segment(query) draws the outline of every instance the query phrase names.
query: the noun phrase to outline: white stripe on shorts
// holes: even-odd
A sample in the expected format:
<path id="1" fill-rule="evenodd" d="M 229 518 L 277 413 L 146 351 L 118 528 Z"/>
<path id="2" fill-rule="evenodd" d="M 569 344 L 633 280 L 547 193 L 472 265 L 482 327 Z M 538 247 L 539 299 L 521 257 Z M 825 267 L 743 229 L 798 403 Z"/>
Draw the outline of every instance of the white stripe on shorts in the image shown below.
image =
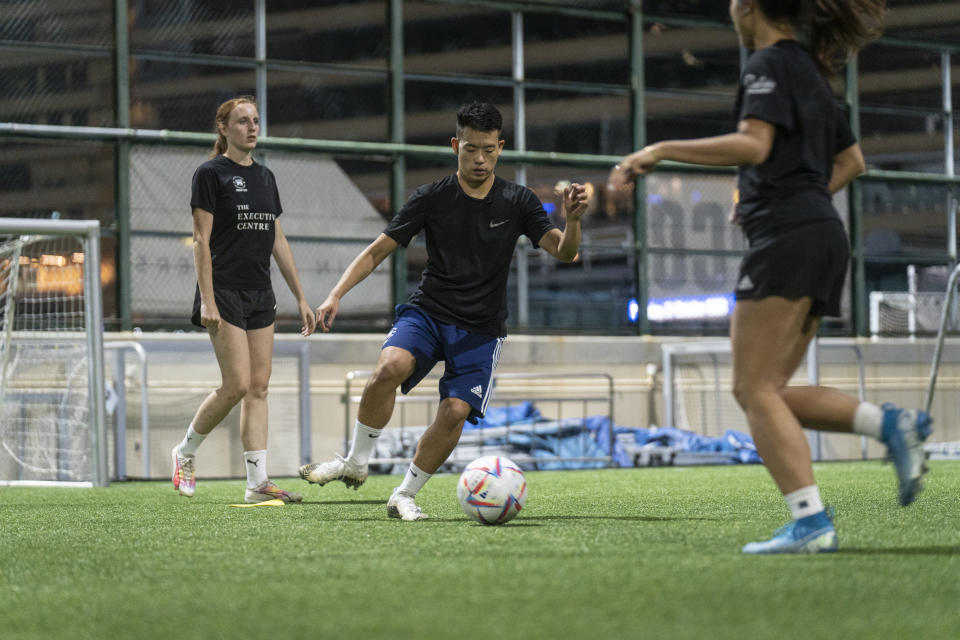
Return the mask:
<path id="1" fill-rule="evenodd" d="M 493 377 L 500 358 L 502 344 L 506 337 L 497 337 L 497 344 L 493 352 L 491 372 L 482 401 L 481 408 L 481 413 L 485 414 L 489 400 L 492 394 L 493 382 Z"/>

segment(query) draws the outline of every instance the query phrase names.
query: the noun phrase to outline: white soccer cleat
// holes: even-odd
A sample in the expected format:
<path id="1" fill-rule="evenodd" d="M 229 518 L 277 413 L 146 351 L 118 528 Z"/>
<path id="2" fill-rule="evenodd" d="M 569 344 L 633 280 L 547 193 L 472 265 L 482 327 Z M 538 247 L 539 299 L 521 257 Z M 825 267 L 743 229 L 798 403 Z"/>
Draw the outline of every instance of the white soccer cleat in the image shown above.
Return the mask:
<path id="1" fill-rule="evenodd" d="M 337 454 L 334 460 L 326 463 L 304 465 L 300 467 L 299 472 L 300 477 L 308 482 L 322 486 L 332 481 L 340 480 L 349 488 L 358 489 L 366 480 L 368 476 L 368 467 L 354 464 Z"/>
<path id="2" fill-rule="evenodd" d="M 421 510 L 415 503 L 413 497 L 400 491 L 399 486 L 393 492 L 387 503 L 386 509 L 388 517 L 397 518 L 406 521 L 426 520 L 429 516 Z"/>
<path id="3" fill-rule="evenodd" d="M 277 499 L 281 500 L 285 503 L 298 503 L 302 501 L 302 495 L 298 493 L 281 489 L 271 481 L 267 480 L 264 484 L 254 489 L 246 489 L 245 496 L 245 503 L 252 504 Z"/>
<path id="4" fill-rule="evenodd" d="M 185 455 L 181 455 L 179 451 L 179 445 L 175 445 L 171 452 L 173 467 L 173 473 L 172 477 L 174 488 L 182 495 L 186 497 L 193 497 L 195 490 L 195 475 L 194 464 L 195 456 Z"/>

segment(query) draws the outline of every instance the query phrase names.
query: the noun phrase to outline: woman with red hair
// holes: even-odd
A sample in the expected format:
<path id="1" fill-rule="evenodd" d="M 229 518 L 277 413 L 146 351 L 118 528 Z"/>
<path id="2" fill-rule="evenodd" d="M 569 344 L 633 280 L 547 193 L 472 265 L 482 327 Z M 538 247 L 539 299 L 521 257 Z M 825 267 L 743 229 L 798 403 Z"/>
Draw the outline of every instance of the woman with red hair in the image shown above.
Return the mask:
<path id="1" fill-rule="evenodd" d="M 274 173 L 254 160 L 251 154 L 256 145 L 260 127 L 259 114 L 254 99 L 240 96 L 221 104 L 216 113 L 217 138 L 212 156 L 195 171 L 192 187 L 193 243 L 197 281 L 192 322 L 208 331 L 219 365 L 223 383 L 202 402 L 182 441 L 172 449 L 173 483 L 179 494 L 189 497 L 195 493 L 195 457 L 197 448 L 238 402 L 241 406 L 240 421 L 247 486 L 244 501 L 251 504 L 277 498 L 285 502 L 301 502 L 301 495 L 283 490 L 268 479 L 266 468 L 268 421 L 267 392 L 271 370 L 276 303 L 270 279 L 271 254 L 297 301 L 304 337 L 315 330 L 315 317 L 305 297 L 290 247 L 278 219 L 282 211 Z"/>

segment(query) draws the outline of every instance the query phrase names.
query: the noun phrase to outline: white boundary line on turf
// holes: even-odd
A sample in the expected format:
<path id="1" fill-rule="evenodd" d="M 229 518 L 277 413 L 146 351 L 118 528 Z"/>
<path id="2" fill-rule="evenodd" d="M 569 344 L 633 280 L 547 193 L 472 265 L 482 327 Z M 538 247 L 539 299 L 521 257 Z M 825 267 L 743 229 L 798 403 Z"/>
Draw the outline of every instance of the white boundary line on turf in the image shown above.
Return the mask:
<path id="1" fill-rule="evenodd" d="M 17 480 L 15 481 L 0 481 L 0 486 L 19 486 L 42 487 L 86 488 L 93 488 L 93 482 L 76 482 L 54 481 L 26 480 Z"/>

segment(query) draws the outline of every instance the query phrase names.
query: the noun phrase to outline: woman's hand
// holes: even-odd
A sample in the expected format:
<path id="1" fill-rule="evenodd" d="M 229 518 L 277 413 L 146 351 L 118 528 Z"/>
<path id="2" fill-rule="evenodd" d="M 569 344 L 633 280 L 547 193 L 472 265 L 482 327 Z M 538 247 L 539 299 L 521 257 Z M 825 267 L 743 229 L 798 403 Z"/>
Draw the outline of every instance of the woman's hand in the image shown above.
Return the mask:
<path id="1" fill-rule="evenodd" d="M 200 312 L 200 319 L 201 325 L 211 331 L 217 331 L 220 327 L 222 320 L 218 310 L 215 304 L 208 304 L 201 301 Z"/>
<path id="2" fill-rule="evenodd" d="M 316 318 L 312 309 L 308 303 L 304 300 L 300 300 L 298 304 L 298 310 L 303 323 L 301 330 L 301 334 L 305 337 L 310 335 L 316 330 Z"/>
<path id="3" fill-rule="evenodd" d="M 648 173 L 656 164 L 659 160 L 654 146 L 650 145 L 623 158 L 620 163 L 614 166 L 608 179 L 608 190 L 619 190 L 624 188 L 638 176 Z"/>

